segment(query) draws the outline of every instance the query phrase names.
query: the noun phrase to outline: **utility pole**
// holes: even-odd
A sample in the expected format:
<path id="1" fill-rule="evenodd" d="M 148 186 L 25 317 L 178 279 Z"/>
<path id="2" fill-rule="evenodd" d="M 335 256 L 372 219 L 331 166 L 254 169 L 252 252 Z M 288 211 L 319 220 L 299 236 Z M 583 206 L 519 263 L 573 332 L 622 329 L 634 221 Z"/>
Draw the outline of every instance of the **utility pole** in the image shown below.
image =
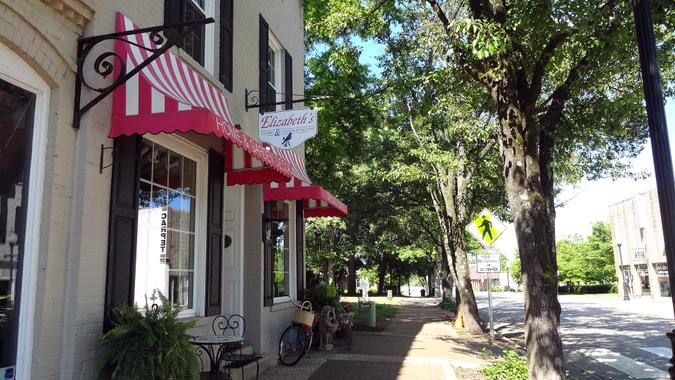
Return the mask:
<path id="1" fill-rule="evenodd" d="M 645 98 L 648 116 L 650 138 L 651 142 L 663 232 L 671 292 L 675 289 L 675 181 L 673 175 L 673 168 L 660 80 L 660 73 L 657 55 L 650 4 L 650 0 L 632 0 L 637 36 Z M 673 351 L 673 356 L 670 360 L 671 365 L 669 372 L 671 379 L 675 379 L 675 329 L 666 334 L 670 340 Z M 671 297 L 675 311 L 675 298 Z"/>

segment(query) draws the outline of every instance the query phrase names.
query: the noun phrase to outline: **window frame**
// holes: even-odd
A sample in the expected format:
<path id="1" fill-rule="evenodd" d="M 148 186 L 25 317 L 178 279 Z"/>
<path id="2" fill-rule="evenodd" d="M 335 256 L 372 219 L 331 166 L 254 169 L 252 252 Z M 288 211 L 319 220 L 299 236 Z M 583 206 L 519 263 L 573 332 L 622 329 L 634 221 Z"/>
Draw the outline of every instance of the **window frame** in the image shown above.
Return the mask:
<path id="1" fill-rule="evenodd" d="M 274 99 L 269 99 L 270 103 L 280 102 L 280 96 L 285 95 L 284 71 L 283 60 L 285 56 L 285 50 L 283 46 L 270 29 L 268 40 L 268 48 L 274 52 L 274 78 L 269 78 L 272 76 L 268 74 L 268 79 L 273 79 L 273 82 L 267 82 L 275 89 L 275 95 Z M 281 110 L 281 105 L 275 105 L 272 112 Z M 268 60 L 269 62 L 269 55 Z"/>
<path id="2" fill-rule="evenodd" d="M 178 318 L 187 318 L 205 315 L 206 301 L 206 267 L 207 263 L 206 252 L 207 222 L 206 218 L 207 214 L 208 200 L 206 181 L 208 177 L 208 154 L 206 150 L 179 136 L 159 134 L 155 135 L 145 134 L 143 138 L 188 158 L 196 163 L 195 215 L 194 252 L 194 267 L 192 303 L 193 307 L 180 312 Z M 141 253 L 137 249 L 136 256 Z M 133 274 L 135 282 L 135 271 Z"/>
<path id="3" fill-rule="evenodd" d="M 203 29 L 202 43 L 200 55 L 202 63 L 183 49 L 181 42 L 175 46 L 192 58 L 196 62 L 202 66 L 211 74 L 214 74 L 215 58 L 214 52 L 215 42 L 215 29 L 213 24 L 206 24 Z M 201 12 L 204 18 L 215 17 L 215 0 L 204 0 L 204 4 L 203 8 L 196 0 L 172 0 L 179 2 L 178 14 L 174 15 L 167 12 L 171 12 L 167 7 L 171 0 L 165 0 L 164 18 L 166 23 L 181 23 L 185 22 L 185 14 L 183 11 L 185 6 L 190 6 L 194 7 L 196 11 Z M 176 17 L 171 20 L 171 16 Z"/>
<path id="4" fill-rule="evenodd" d="M 264 235 L 266 238 L 271 227 L 271 222 L 274 220 L 268 212 L 272 208 L 267 206 L 269 202 L 280 202 L 285 203 L 288 207 L 288 244 L 289 250 L 288 261 L 288 282 L 289 294 L 284 296 L 274 297 L 272 289 L 268 289 L 272 297 L 272 305 L 288 302 L 292 300 L 297 300 L 297 256 L 296 251 L 297 243 L 295 238 L 296 228 L 296 222 L 295 218 L 296 208 L 295 202 L 280 200 L 275 201 L 268 201 L 264 202 Z M 264 247 L 265 261 L 272 263 L 270 273 L 263 273 L 264 276 L 271 276 L 271 279 L 263 279 L 263 284 L 268 284 L 273 287 L 274 283 L 273 256 L 272 243 L 265 238 Z"/>

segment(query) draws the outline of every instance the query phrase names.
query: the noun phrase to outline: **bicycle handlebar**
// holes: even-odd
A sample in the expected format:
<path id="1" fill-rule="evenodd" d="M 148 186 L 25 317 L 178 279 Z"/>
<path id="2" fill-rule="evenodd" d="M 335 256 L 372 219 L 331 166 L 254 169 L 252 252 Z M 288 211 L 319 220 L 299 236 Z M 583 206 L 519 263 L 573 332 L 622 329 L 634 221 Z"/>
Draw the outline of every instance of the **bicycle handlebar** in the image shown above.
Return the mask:
<path id="1" fill-rule="evenodd" d="M 311 302 L 307 300 L 303 302 L 300 304 L 291 298 L 291 300 L 290 301 L 301 310 L 305 310 L 311 312 L 313 307 Z"/>

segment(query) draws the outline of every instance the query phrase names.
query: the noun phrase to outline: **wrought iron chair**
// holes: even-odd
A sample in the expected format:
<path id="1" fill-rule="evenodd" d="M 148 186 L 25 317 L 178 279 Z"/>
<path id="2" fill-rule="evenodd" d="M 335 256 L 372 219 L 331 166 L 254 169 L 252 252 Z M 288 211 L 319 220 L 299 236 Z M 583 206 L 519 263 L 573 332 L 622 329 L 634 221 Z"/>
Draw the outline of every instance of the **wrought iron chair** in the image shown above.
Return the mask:
<path id="1" fill-rule="evenodd" d="M 242 377 L 244 379 L 244 368 L 248 363 L 256 362 L 256 379 L 258 378 L 259 372 L 259 360 L 262 357 L 252 354 L 242 354 L 243 343 L 236 343 L 223 348 L 226 354 L 221 356 L 221 362 L 225 371 L 227 380 L 230 378 L 230 373 L 232 369 L 240 368 Z M 246 324 L 244 317 L 238 314 L 233 314 L 229 316 L 219 315 L 213 318 L 212 324 L 212 328 L 214 335 L 231 336 L 243 338 L 245 336 Z"/>

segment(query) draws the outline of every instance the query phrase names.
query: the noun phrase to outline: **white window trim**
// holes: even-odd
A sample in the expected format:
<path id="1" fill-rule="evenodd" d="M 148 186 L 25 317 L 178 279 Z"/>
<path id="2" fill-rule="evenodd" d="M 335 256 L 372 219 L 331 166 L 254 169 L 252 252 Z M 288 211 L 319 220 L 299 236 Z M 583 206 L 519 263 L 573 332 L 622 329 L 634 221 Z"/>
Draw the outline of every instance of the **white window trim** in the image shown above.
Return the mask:
<path id="1" fill-rule="evenodd" d="M 214 75 L 215 63 L 215 27 L 214 23 L 205 25 L 204 52 L 204 67 L 210 74 Z M 205 0 L 204 10 L 206 17 L 215 17 L 215 0 Z"/>
<path id="2" fill-rule="evenodd" d="M 282 61 L 284 54 L 284 49 L 282 45 L 270 30 L 269 35 L 269 46 L 275 53 L 275 60 L 274 64 L 275 70 L 275 78 L 273 78 L 273 84 L 276 91 L 276 99 L 274 99 L 274 102 L 278 102 L 282 100 L 284 92 L 282 80 L 282 72 L 283 68 Z M 281 105 L 276 105 L 275 110 L 280 110 Z"/>
<path id="3" fill-rule="evenodd" d="M 181 137 L 174 135 L 159 134 L 155 135 L 149 134 L 142 136 L 150 141 L 163 146 L 196 162 L 197 166 L 196 193 L 195 228 L 195 238 L 193 289 L 193 308 L 181 311 L 178 316 L 180 318 L 186 318 L 205 315 L 205 297 L 206 265 L 207 208 L 208 158 L 206 150 L 191 142 Z"/>
<path id="4" fill-rule="evenodd" d="M 24 245 L 20 313 L 19 311 L 16 368 L 15 378 L 31 378 L 31 371 L 37 288 L 38 267 L 40 247 L 40 232 L 43 195 L 50 96 L 50 88 L 47 84 L 25 61 L 0 42 L 0 54 L 3 58 L 0 62 L 0 79 L 36 94 L 34 114 L 31 161 L 30 166 L 26 221 L 26 233 Z"/>
<path id="5" fill-rule="evenodd" d="M 292 299 L 297 301 L 297 294 L 296 285 L 297 281 L 296 276 L 296 247 L 295 230 L 296 226 L 295 209 L 295 202 L 284 201 L 284 203 L 288 204 L 289 222 L 288 221 L 289 229 L 289 295 L 288 296 L 274 297 L 273 300 L 273 304 L 288 302 Z"/>

